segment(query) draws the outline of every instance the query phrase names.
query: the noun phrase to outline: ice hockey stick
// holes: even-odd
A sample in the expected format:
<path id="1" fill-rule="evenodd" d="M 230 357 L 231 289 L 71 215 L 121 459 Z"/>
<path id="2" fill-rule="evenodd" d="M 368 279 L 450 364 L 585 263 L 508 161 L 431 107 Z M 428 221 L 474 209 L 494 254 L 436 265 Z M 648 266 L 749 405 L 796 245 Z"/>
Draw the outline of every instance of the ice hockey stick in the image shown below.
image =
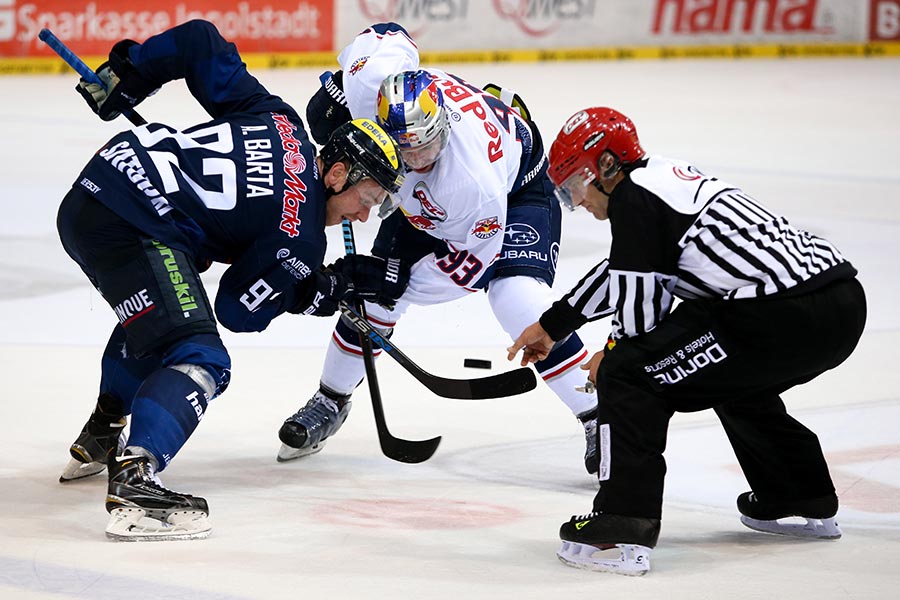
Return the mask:
<path id="1" fill-rule="evenodd" d="M 59 39 L 54 33 L 45 27 L 39 33 L 38 38 L 45 43 L 85 80 L 91 83 L 95 83 L 105 87 L 105 85 L 100 79 L 98 75 L 92 70 Z M 122 113 L 133 125 L 138 126 L 145 125 L 147 121 L 131 108 Z"/>
<path id="2" fill-rule="evenodd" d="M 375 420 L 377 433 L 381 449 L 384 455 L 396 461 L 408 463 L 420 463 L 430 458 L 436 451 L 441 441 L 441 436 L 425 440 L 407 440 L 395 437 L 390 432 L 386 423 L 377 376 L 373 351 L 373 337 L 361 327 L 357 326 L 362 349 L 367 382 Z M 345 249 L 345 254 L 351 255 L 356 253 L 352 225 L 348 219 L 342 219 L 342 225 Z M 356 305 L 356 311 L 352 311 L 344 302 L 341 306 L 342 313 L 349 319 L 355 319 L 368 326 L 364 304 L 361 300 Z M 370 330 L 377 334 L 370 326 Z"/>

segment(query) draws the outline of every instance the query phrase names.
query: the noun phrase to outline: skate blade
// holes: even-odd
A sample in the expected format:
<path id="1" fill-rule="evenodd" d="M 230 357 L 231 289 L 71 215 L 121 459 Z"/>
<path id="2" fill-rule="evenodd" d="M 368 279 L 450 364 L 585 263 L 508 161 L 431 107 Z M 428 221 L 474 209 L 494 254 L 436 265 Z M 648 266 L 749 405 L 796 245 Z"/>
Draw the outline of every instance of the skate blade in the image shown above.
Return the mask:
<path id="1" fill-rule="evenodd" d="M 631 544 L 617 544 L 608 548 L 604 548 L 575 542 L 563 541 L 557 555 L 561 562 L 571 567 L 602 572 L 607 572 L 630 576 L 644 576 L 650 569 L 650 548 L 644 546 Z"/>
<path id="2" fill-rule="evenodd" d="M 783 522 L 776 520 L 767 521 L 754 519 L 741 515 L 741 523 L 751 529 L 762 532 L 794 537 L 818 539 L 838 539 L 843 535 L 835 518 L 818 519 L 802 517 L 789 517 Z M 787 519 L 795 520 L 787 523 Z M 805 523 L 798 522 L 803 519 Z"/>
<path id="3" fill-rule="evenodd" d="M 137 507 L 121 507 L 112 510 L 106 529 L 106 536 L 111 540 L 124 542 L 143 541 L 171 541 L 203 539 L 210 535 L 211 529 L 207 514 L 201 511 L 175 511 L 169 514 L 165 521 L 150 518 L 146 516 L 145 510 Z"/>
<path id="4" fill-rule="evenodd" d="M 294 448 L 285 444 L 282 444 L 276 457 L 278 462 L 287 462 L 306 456 L 320 452 L 323 448 L 325 444 L 325 440 L 313 446 L 302 448 Z"/>
<path id="5" fill-rule="evenodd" d="M 67 483 L 95 475 L 101 473 L 106 468 L 105 464 L 98 462 L 82 462 L 72 457 L 59 478 L 59 483 Z"/>

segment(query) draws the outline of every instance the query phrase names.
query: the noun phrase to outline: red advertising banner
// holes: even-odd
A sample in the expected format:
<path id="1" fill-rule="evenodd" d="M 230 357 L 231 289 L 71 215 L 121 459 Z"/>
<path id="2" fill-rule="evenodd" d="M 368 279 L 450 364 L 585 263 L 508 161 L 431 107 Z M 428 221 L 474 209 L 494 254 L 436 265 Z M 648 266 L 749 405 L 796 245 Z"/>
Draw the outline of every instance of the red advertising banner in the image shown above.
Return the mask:
<path id="1" fill-rule="evenodd" d="M 140 41 L 165 29 L 195 18 L 202 18 L 214 22 L 225 37 L 236 44 L 242 53 L 331 51 L 333 47 L 335 13 L 333 0 L 195 0 L 174 3 L 164 0 L 143 0 L 134 4 L 117 0 L 0 0 L 0 57 L 20 57 L 49 56 L 53 54 L 37 37 L 42 28 L 49 28 L 78 55 L 106 55 L 113 43 L 126 37 Z"/>
<path id="2" fill-rule="evenodd" d="M 734 36 L 784 34 L 828 34 L 833 32 L 830 26 L 820 24 L 822 17 L 819 0 L 749 0 L 742 2 L 731 0 L 709 0 L 702 2 L 691 0 L 656 0 L 655 13 L 651 31 L 656 34 L 663 33 L 690 35 L 707 34 L 725 34 Z"/>
<path id="3" fill-rule="evenodd" d="M 870 10 L 869 37 L 869 41 L 900 41 L 900 0 L 871 0 Z"/>

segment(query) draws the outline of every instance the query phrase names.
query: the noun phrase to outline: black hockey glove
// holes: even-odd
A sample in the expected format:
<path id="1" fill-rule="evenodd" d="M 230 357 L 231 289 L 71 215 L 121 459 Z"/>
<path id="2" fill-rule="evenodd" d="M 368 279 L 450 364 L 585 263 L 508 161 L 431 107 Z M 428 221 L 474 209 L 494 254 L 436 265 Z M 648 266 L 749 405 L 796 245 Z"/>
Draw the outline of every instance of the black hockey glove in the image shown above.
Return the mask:
<path id="1" fill-rule="evenodd" d="M 329 268 L 324 268 L 314 272 L 312 276 L 305 279 L 300 284 L 305 287 L 294 306 L 288 309 L 289 313 L 328 317 L 338 311 L 340 302 L 352 300 L 353 284 L 344 274 L 334 271 Z"/>
<path id="2" fill-rule="evenodd" d="M 324 146 L 336 128 L 352 119 L 343 90 L 343 74 L 340 70 L 333 74 L 327 71 L 320 76 L 321 87 L 312 97 L 306 106 L 306 118 L 313 138 L 318 145 Z"/>
<path id="3" fill-rule="evenodd" d="M 363 255 L 348 255 L 337 260 L 330 267 L 333 271 L 341 273 L 352 283 L 353 290 L 351 294 L 354 298 L 365 300 L 379 304 L 390 310 L 406 289 L 410 278 L 410 267 L 396 258 L 385 260 L 378 257 Z"/>
<path id="4" fill-rule="evenodd" d="M 138 43 L 131 40 L 122 40 L 114 45 L 107 60 L 95 71 L 105 86 L 87 82 L 82 78 L 75 88 L 82 96 L 94 112 L 104 121 L 113 120 L 125 110 L 131 109 L 160 89 L 140 74 L 128 56 L 129 49 Z"/>

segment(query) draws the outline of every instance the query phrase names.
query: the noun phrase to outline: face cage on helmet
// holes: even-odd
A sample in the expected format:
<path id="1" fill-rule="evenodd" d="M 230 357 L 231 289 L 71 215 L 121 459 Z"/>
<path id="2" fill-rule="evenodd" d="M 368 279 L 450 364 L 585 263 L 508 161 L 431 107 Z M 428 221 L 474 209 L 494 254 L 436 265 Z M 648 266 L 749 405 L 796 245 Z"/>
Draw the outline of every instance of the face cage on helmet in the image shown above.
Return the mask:
<path id="1" fill-rule="evenodd" d="M 407 168 L 414 170 L 417 169 L 423 169 L 435 163 L 448 143 L 449 137 L 449 133 L 448 128 L 442 128 L 439 136 L 426 144 L 413 147 L 400 147 L 400 153 Z"/>
<path id="2" fill-rule="evenodd" d="M 582 203 L 586 195 L 586 188 L 596 179 L 596 175 L 589 167 L 585 166 L 581 171 L 577 171 L 568 177 L 565 181 L 555 188 L 555 195 L 561 204 L 571 211 L 574 211 L 576 207 Z"/>

